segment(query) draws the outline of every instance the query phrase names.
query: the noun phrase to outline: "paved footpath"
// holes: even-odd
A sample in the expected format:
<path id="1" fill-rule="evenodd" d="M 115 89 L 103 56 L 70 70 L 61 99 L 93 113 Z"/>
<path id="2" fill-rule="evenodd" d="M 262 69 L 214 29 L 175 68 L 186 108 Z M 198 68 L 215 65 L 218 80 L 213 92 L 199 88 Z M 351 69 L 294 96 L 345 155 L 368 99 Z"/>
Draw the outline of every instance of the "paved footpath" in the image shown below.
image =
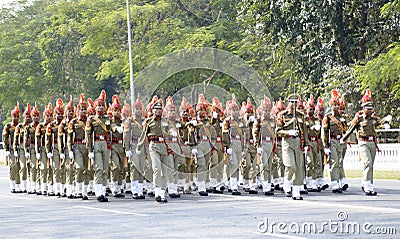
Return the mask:
<path id="1" fill-rule="evenodd" d="M 94 197 L 90 197 L 88 201 L 73 199 L 10 193 L 8 187 L 8 172 L 6 166 L 0 166 L 0 238 L 135 238 L 300 238 L 400 238 L 400 180 L 376 180 L 375 185 L 379 196 L 367 197 L 361 192 L 359 179 L 350 179 L 350 190 L 341 195 L 333 194 L 330 190 L 304 195 L 304 201 L 295 201 L 278 192 L 274 196 L 252 195 L 242 192 L 242 196 L 232 196 L 226 192 L 222 195 L 211 194 L 207 198 L 196 195 L 184 195 L 179 199 L 169 199 L 168 204 L 159 204 L 149 197 L 144 200 L 136 201 L 128 197 L 121 199 L 109 197 L 109 203 L 98 203 Z"/>

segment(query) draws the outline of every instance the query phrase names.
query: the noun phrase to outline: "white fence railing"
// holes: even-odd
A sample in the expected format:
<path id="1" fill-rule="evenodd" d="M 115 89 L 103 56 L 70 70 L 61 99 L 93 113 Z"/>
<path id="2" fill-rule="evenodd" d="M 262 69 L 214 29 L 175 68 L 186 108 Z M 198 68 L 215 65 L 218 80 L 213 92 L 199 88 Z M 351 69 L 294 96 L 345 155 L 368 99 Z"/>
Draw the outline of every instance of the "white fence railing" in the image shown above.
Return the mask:
<path id="1" fill-rule="evenodd" d="M 400 144 L 396 143 L 397 144 L 377 144 L 381 152 L 377 153 L 375 159 L 374 166 L 374 170 L 400 170 Z M 359 169 L 357 170 L 363 169 L 362 161 L 359 161 L 358 149 L 358 145 L 351 145 L 351 147 L 347 145 L 347 149 L 343 164 L 345 169 Z"/>

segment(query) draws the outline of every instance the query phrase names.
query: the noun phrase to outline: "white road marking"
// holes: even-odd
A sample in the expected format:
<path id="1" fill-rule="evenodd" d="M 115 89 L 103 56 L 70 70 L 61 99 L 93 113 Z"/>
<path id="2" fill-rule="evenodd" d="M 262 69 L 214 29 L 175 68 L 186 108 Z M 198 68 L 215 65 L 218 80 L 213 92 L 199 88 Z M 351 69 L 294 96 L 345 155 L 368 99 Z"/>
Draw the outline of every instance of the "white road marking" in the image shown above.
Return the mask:
<path id="1" fill-rule="evenodd" d="M 143 216 L 148 216 L 148 214 L 135 213 L 126 211 L 121 211 L 108 209 L 92 207 L 88 206 L 75 206 L 75 208 L 81 208 L 95 210 L 99 211 L 110 212 L 120 214 L 128 215 Z"/>
<path id="2" fill-rule="evenodd" d="M 34 198 L 24 197 L 14 196 L 4 195 L 0 195 L 0 197 L 11 198 L 17 199 L 21 199 L 30 201 L 34 200 Z"/>

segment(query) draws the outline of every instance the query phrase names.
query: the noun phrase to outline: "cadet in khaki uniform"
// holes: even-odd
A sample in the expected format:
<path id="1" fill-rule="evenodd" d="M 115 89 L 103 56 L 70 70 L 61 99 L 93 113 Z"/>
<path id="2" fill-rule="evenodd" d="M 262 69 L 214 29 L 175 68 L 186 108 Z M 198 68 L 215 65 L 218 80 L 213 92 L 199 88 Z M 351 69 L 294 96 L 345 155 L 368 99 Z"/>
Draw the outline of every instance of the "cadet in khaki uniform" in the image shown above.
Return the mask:
<path id="1" fill-rule="evenodd" d="M 189 131 L 195 130 L 191 123 L 190 125 L 190 120 L 195 116 L 195 112 L 191 105 L 190 105 L 183 96 L 181 104 L 179 108 L 180 116 L 180 122 L 179 120 L 180 127 L 178 128 L 180 137 L 182 139 L 183 143 L 181 146 L 185 160 L 185 162 L 178 171 L 182 171 L 185 176 L 181 181 L 178 178 L 178 185 L 182 184 L 184 186 L 183 190 L 184 194 L 191 194 L 191 185 L 193 181 L 193 176 L 195 172 L 195 166 L 192 160 L 191 150 L 191 146 L 193 146 L 195 141 L 193 137 L 189 137 Z"/>
<path id="2" fill-rule="evenodd" d="M 47 195 L 47 186 L 48 174 L 49 162 L 47 156 L 45 145 L 45 140 L 47 125 L 52 122 L 51 121 L 53 116 L 52 109 L 52 105 L 50 102 L 45 108 L 44 112 L 43 113 L 44 122 L 40 123 L 37 127 L 36 130 L 35 139 L 36 157 L 39 163 L 38 167 L 40 171 L 41 172 L 37 175 L 41 176 L 39 178 L 41 186 L 41 191 L 37 191 L 38 196 L 39 194 Z"/>
<path id="3" fill-rule="evenodd" d="M 143 190 L 144 184 L 144 169 L 146 161 L 146 156 L 144 150 L 137 155 L 135 151 L 138 141 L 143 130 L 143 122 L 144 108 L 139 95 L 137 99 L 133 105 L 133 118 L 128 117 L 124 123 L 124 130 L 123 137 L 124 145 L 129 162 L 130 168 L 130 175 L 132 195 L 132 199 L 145 199 Z M 130 111 L 129 105 L 125 105 L 122 110 L 124 114 L 128 115 Z"/>
<path id="4" fill-rule="evenodd" d="M 85 125 L 87 118 L 86 114 L 87 106 L 83 95 L 80 93 L 80 101 L 77 106 L 77 117 L 71 120 L 68 125 L 67 140 L 68 156 L 70 160 L 74 162 L 75 174 L 75 184 L 76 190 L 74 198 L 82 198 L 82 200 L 88 200 L 88 186 L 89 182 L 88 171 L 88 149 L 86 148 L 85 131 Z"/>
<path id="5" fill-rule="evenodd" d="M 13 147 L 14 151 L 14 155 L 17 159 L 18 157 L 19 165 L 19 175 L 22 182 L 21 188 L 21 192 L 25 193 L 31 188 L 28 188 L 27 182 L 28 172 L 28 168 L 29 166 L 26 157 L 27 154 L 30 154 L 27 152 L 25 152 L 24 142 L 25 128 L 26 127 L 31 123 L 32 123 L 31 111 L 31 107 L 29 103 L 28 103 L 26 108 L 23 114 L 24 120 L 24 122 L 17 125 L 17 126 L 14 133 L 14 143 Z"/>
<path id="6" fill-rule="evenodd" d="M 289 103 L 287 109 L 279 113 L 277 121 L 277 134 L 282 136 L 282 157 L 285 168 L 285 175 L 283 188 L 287 196 L 292 196 L 292 199 L 296 200 L 300 200 L 304 199 L 300 195 L 300 191 L 303 187 L 304 173 L 304 158 L 302 150 L 302 146 L 308 146 L 308 139 L 307 132 L 305 129 L 305 122 L 304 115 L 296 110 L 299 95 L 292 95 L 288 97 Z M 291 180 L 293 179 L 292 193 L 290 195 L 291 185 Z M 302 139 L 304 139 L 304 145 L 302 145 Z"/>
<path id="7" fill-rule="evenodd" d="M 114 197 L 125 197 L 121 192 L 122 183 L 123 177 L 122 173 L 126 158 L 125 150 L 123 144 L 123 123 L 121 118 L 121 114 L 122 106 L 118 96 L 114 95 L 112 98 L 112 103 L 111 108 L 112 112 L 111 129 L 111 179 L 112 185 L 111 189 Z"/>
<path id="8" fill-rule="evenodd" d="M 283 186 L 285 170 L 285 167 L 282 160 L 282 136 L 275 134 L 275 141 L 274 150 L 275 155 L 273 159 L 271 169 L 274 180 L 274 189 L 277 190 L 283 190 Z M 272 128 L 276 131 L 276 125 L 277 115 L 282 111 L 286 109 L 286 107 L 282 99 L 279 99 L 279 101 L 275 103 L 272 109 L 271 110 L 271 116 L 272 120 L 270 122 Z"/>
<path id="9" fill-rule="evenodd" d="M 320 151 L 319 142 L 321 125 L 319 121 L 315 117 L 315 105 L 313 96 L 311 95 L 306 105 L 306 114 L 305 118 L 306 122 L 306 128 L 309 142 L 309 146 L 306 150 L 306 185 L 309 192 L 320 192 L 318 184 L 316 180 L 318 171 L 321 166 L 320 157 L 317 157 Z"/>
<path id="10" fill-rule="evenodd" d="M 162 119 L 162 112 L 163 106 L 160 100 L 152 105 L 152 111 L 153 115 L 149 118 L 147 120 L 144 125 L 144 129 L 140 137 L 139 141 L 137 145 L 136 152 L 139 155 L 143 149 L 146 138 L 149 143 L 149 154 L 152 166 L 153 172 L 153 182 L 155 186 L 155 201 L 162 203 L 166 203 L 165 192 L 166 186 L 167 164 L 168 158 L 167 147 L 165 143 L 163 128 L 166 123 Z"/>
<path id="11" fill-rule="evenodd" d="M 67 147 L 68 130 L 69 124 L 73 119 L 75 115 L 75 109 L 72 102 L 72 96 L 70 96 L 70 100 L 65 107 L 65 117 L 60 124 L 58 128 L 58 146 L 60 154 L 61 164 L 61 183 L 66 185 L 66 194 L 69 199 L 74 199 L 74 189 L 75 175 L 74 160 L 70 158 L 66 159 L 66 155 L 69 155 L 69 151 Z"/>
<path id="12" fill-rule="evenodd" d="M 18 170 L 19 170 L 18 159 L 14 154 L 14 150 L 13 146 L 14 142 L 14 133 L 18 125 L 19 117 L 20 117 L 19 102 L 11 112 L 12 122 L 6 124 L 3 128 L 2 139 L 3 139 L 6 159 L 6 165 L 9 166 L 10 192 L 13 193 L 17 193 L 21 192 L 20 185 L 21 182 Z"/>
<path id="13" fill-rule="evenodd" d="M 275 195 L 271 187 L 271 174 L 272 162 L 274 155 L 275 133 L 275 129 L 271 125 L 271 117 L 270 113 L 271 109 L 271 102 L 268 97 L 264 97 L 262 103 L 258 109 L 259 117 L 255 122 L 253 126 L 253 138 L 257 149 L 257 153 L 260 158 L 260 171 L 262 178 L 262 186 L 263 194 L 266 196 Z"/>
<path id="14" fill-rule="evenodd" d="M 232 195 L 242 195 L 238 190 L 239 166 L 244 148 L 243 141 L 244 143 L 244 138 L 243 131 L 239 124 L 239 108 L 236 102 L 236 98 L 234 94 L 232 96 L 232 100 L 226 103 L 226 117 L 223 123 L 222 138 L 223 143 L 225 147 L 225 150 L 228 156 L 228 165 L 229 171 L 227 175 L 230 181 L 230 186 L 232 191 Z"/>
<path id="15" fill-rule="evenodd" d="M 341 191 L 345 191 L 349 188 L 345 175 L 345 173 L 343 165 L 344 158 L 347 150 L 347 142 L 343 141 L 342 148 L 342 154 L 339 161 L 340 161 L 339 166 L 339 187 L 343 190 Z M 349 123 L 350 119 L 348 114 L 346 114 L 346 103 L 343 95 L 339 100 L 339 113 L 343 116 L 339 119 L 343 124 L 344 131 L 346 131 Z"/>
<path id="16" fill-rule="evenodd" d="M 317 176 L 317 181 L 318 187 L 322 190 L 326 190 L 329 186 L 325 181 L 324 176 L 324 172 L 323 174 L 325 163 L 326 165 L 326 156 L 324 152 L 324 149 L 321 138 L 321 131 L 318 138 L 318 145 L 319 151 L 317 155 L 319 163 L 316 164 L 317 168 L 315 168 Z M 322 121 L 325 115 L 324 102 L 321 98 L 318 98 L 317 103 L 315 108 L 316 116 L 316 124 L 318 124 L 322 126 Z M 319 164 L 320 166 L 318 169 Z"/>
<path id="17" fill-rule="evenodd" d="M 373 170 L 374 160 L 376 155 L 377 149 L 379 153 L 379 149 L 377 146 L 376 129 L 380 123 L 387 123 L 386 118 L 382 121 L 377 118 L 374 112 L 372 101 L 371 93 L 369 89 L 367 89 L 365 94 L 362 98 L 362 104 L 363 110 L 358 112 L 352 121 L 349 129 L 343 137 L 343 141 L 347 139 L 355 129 L 358 141 L 359 151 L 359 156 L 364 166 L 363 171 L 363 176 L 361 185 L 363 190 L 367 196 L 374 196 L 378 193 L 374 190 L 373 181 Z"/>
<path id="18" fill-rule="evenodd" d="M 168 165 L 173 168 L 168 168 L 167 174 L 168 182 L 167 184 L 169 196 L 172 198 L 178 198 L 181 196 L 178 192 L 178 179 L 184 180 L 184 166 L 185 160 L 181 146 L 182 142 L 179 133 L 179 129 L 180 125 L 177 120 L 176 107 L 174 104 L 172 97 L 169 96 L 166 100 L 166 104 L 164 108 L 163 115 L 167 120 L 168 125 L 167 130 L 166 140 L 168 153 Z"/>
<path id="19" fill-rule="evenodd" d="M 58 136 L 58 128 L 62 121 L 64 117 L 64 107 L 62 99 L 57 99 L 56 105 L 53 112 L 55 120 L 48 124 L 46 129 L 45 144 L 46 148 L 47 156 L 50 160 L 52 174 L 48 175 L 53 177 L 49 178 L 48 176 L 48 196 L 66 197 L 66 194 L 64 193 L 65 185 L 62 181 L 62 170 L 63 170 L 61 157 L 60 156 L 62 152 L 59 151 L 58 142 L 59 137 Z"/>
<path id="20" fill-rule="evenodd" d="M 129 104 L 125 102 L 122 108 L 121 113 L 121 118 L 123 125 L 123 131 L 124 129 L 123 136 L 123 146 L 125 150 L 125 153 L 126 157 L 124 161 L 122 176 L 123 176 L 122 185 L 122 191 L 126 194 L 132 194 L 131 185 L 131 176 L 130 169 L 131 165 L 130 158 L 127 153 L 129 149 L 127 149 L 124 136 L 126 127 L 129 123 L 131 120 L 131 112 Z M 131 154 L 129 155 L 132 155 L 132 151 L 130 152 Z"/>
<path id="21" fill-rule="evenodd" d="M 90 158 L 88 161 L 88 170 L 87 174 L 89 179 L 88 192 L 88 196 L 93 196 L 95 195 L 94 188 L 94 171 L 93 166 L 91 163 Z M 90 98 L 88 98 L 87 101 L 88 105 L 87 110 L 87 117 L 95 115 L 96 113 L 94 101 Z M 86 140 L 84 141 L 86 142 Z M 86 145 L 86 143 L 84 144 Z M 86 121 L 85 122 L 86 124 Z"/>
<path id="22" fill-rule="evenodd" d="M 210 124 L 212 125 L 216 133 L 216 138 L 212 140 L 215 141 L 214 145 L 214 149 L 211 153 L 210 172 L 210 185 L 212 193 L 222 194 L 224 189 L 223 184 L 224 162 L 224 147 L 222 143 L 222 124 L 224 115 L 223 114 L 223 109 L 222 105 L 217 97 L 213 97 L 212 110 L 210 114 L 211 118 Z"/>
<path id="23" fill-rule="evenodd" d="M 327 155 L 328 162 L 330 167 L 330 174 L 332 190 L 333 193 L 343 193 L 338 182 L 339 178 L 340 159 L 342 156 L 343 148 L 341 139 L 345 131 L 345 126 L 343 120 L 340 120 L 342 117 L 339 112 L 339 99 L 340 97 L 338 91 L 333 89 L 331 98 L 329 103 L 332 110 L 331 112 L 325 115 L 322 124 L 322 131 L 321 136 L 325 154 Z"/>
<path id="24" fill-rule="evenodd" d="M 110 120 L 105 110 L 106 102 L 106 92 L 102 90 L 101 94 L 95 101 L 95 105 L 96 115 L 90 116 L 87 120 L 85 129 L 86 133 L 85 134 L 86 146 L 89 151 L 89 157 L 92 162 L 94 170 L 95 190 L 95 194 L 99 202 L 108 202 L 108 198 L 105 196 L 106 192 L 107 181 L 107 173 L 109 165 L 111 140 L 110 135 Z"/>
<path id="25" fill-rule="evenodd" d="M 31 112 L 31 115 L 33 122 L 25 127 L 24 132 L 25 130 L 24 137 L 24 149 L 26 158 L 29 163 L 30 167 L 28 167 L 30 177 L 28 179 L 28 184 L 30 189 L 27 194 L 36 194 L 37 191 L 40 191 L 40 185 L 37 181 L 37 171 L 38 163 L 36 158 L 35 145 L 35 140 L 36 128 L 39 124 L 40 117 L 40 113 L 36 105 Z"/>

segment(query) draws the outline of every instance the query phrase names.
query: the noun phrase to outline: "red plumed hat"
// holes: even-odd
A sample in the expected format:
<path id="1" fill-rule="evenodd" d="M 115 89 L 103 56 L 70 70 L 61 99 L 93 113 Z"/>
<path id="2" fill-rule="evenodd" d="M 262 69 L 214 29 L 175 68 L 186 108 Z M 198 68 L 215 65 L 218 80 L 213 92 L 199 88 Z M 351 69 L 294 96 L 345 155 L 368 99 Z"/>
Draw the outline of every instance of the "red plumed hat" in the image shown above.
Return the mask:
<path id="1" fill-rule="evenodd" d="M 112 104 L 110 108 L 112 109 L 110 110 L 120 110 L 120 111 L 122 110 L 122 106 L 120 101 L 117 95 L 113 95 L 112 98 Z"/>
<path id="2" fill-rule="evenodd" d="M 325 111 L 324 106 L 324 102 L 322 98 L 318 98 L 315 110 L 318 111 Z"/>
<path id="3" fill-rule="evenodd" d="M 250 97 L 247 98 L 247 103 L 245 107 L 245 112 L 250 113 L 252 113 L 253 115 L 254 111 L 254 106 L 252 105 Z"/>
<path id="4" fill-rule="evenodd" d="M 361 106 L 363 107 L 367 106 L 372 107 L 372 102 L 373 102 L 371 94 L 371 91 L 368 89 L 367 89 L 364 95 L 361 100 L 361 104 L 362 102 Z"/>
<path id="5" fill-rule="evenodd" d="M 340 109 L 346 109 L 346 103 L 343 95 L 339 100 L 339 105 Z"/>
<path id="6" fill-rule="evenodd" d="M 130 107 L 128 103 L 125 102 L 122 108 L 122 116 L 126 117 L 130 117 L 131 115 Z M 143 114 L 143 111 L 142 112 Z"/>
<path id="7" fill-rule="evenodd" d="M 339 105 L 339 100 L 340 96 L 338 91 L 335 88 L 333 91 L 332 89 L 331 96 L 331 97 L 329 101 L 329 105 L 331 106 L 335 104 Z"/>
<path id="8" fill-rule="evenodd" d="M 84 95 L 82 94 L 80 94 L 80 100 L 77 106 L 78 110 L 80 110 L 82 108 L 87 109 L 87 105 L 85 101 Z"/>
<path id="9" fill-rule="evenodd" d="M 198 101 L 198 102 L 196 106 L 196 111 L 204 110 L 204 111 L 208 112 L 208 110 L 210 105 L 209 103 L 205 98 L 203 94 L 199 94 Z"/>
<path id="10" fill-rule="evenodd" d="M 45 109 L 43 113 L 43 116 L 50 114 L 51 116 L 53 114 L 52 109 L 52 105 L 50 101 L 47 106 L 46 105 Z"/>
<path id="11" fill-rule="evenodd" d="M 212 109 L 213 111 L 217 111 L 221 112 L 223 111 L 223 107 L 222 104 L 217 97 L 214 97 L 212 101 Z"/>
<path id="12" fill-rule="evenodd" d="M 95 105 L 94 101 L 90 98 L 87 99 L 88 103 L 87 114 L 90 115 L 94 115 L 96 114 L 95 109 Z"/>
<path id="13" fill-rule="evenodd" d="M 95 106 L 102 105 L 105 107 L 106 107 L 106 94 L 105 90 L 102 90 L 99 96 L 95 101 L 94 104 L 95 102 Z"/>
<path id="14" fill-rule="evenodd" d="M 56 102 L 56 105 L 54 109 L 54 114 L 63 114 L 64 112 L 64 107 L 62 99 L 58 98 Z"/>
<path id="15" fill-rule="evenodd" d="M 38 108 L 36 102 L 35 105 L 30 114 L 31 114 L 32 118 L 34 116 L 40 116 L 40 112 Z"/>
<path id="16" fill-rule="evenodd" d="M 15 107 L 11 112 L 11 115 L 14 117 L 18 117 L 19 119 L 20 115 L 19 103 L 18 101 Z"/>
<path id="17" fill-rule="evenodd" d="M 72 96 L 73 95 L 70 95 L 70 99 L 68 103 L 65 107 L 65 111 L 69 111 L 70 110 L 74 111 L 75 110 L 73 105 Z"/>
<path id="18" fill-rule="evenodd" d="M 311 94 L 309 99 L 306 104 L 306 108 L 308 109 L 310 108 L 314 108 L 315 110 L 315 107 L 314 98 L 312 94 Z"/>

